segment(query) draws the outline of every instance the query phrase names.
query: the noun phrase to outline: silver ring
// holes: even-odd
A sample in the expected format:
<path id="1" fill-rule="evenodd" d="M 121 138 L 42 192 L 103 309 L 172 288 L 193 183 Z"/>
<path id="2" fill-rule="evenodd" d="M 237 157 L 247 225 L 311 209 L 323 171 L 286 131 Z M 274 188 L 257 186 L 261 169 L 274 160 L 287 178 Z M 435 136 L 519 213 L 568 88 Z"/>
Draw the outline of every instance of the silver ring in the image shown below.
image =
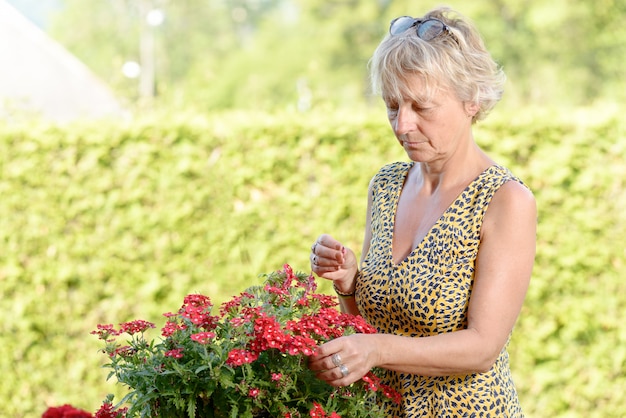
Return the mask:
<path id="1" fill-rule="evenodd" d="M 348 376 L 349 372 L 349 369 L 343 364 L 342 364 L 338 366 L 341 372 L 343 377 L 344 377 Z"/>
<path id="2" fill-rule="evenodd" d="M 339 354 L 337 353 L 336 353 L 332 355 L 331 359 L 333 363 L 336 367 L 338 367 L 342 366 L 341 358 Z"/>
<path id="3" fill-rule="evenodd" d="M 317 265 L 317 259 L 318 259 L 317 255 L 314 255 L 313 258 L 313 264 L 316 265 Z"/>
<path id="4" fill-rule="evenodd" d="M 316 248 L 318 244 L 318 242 L 316 242 L 312 245 L 311 249 L 312 253 L 315 253 Z"/>

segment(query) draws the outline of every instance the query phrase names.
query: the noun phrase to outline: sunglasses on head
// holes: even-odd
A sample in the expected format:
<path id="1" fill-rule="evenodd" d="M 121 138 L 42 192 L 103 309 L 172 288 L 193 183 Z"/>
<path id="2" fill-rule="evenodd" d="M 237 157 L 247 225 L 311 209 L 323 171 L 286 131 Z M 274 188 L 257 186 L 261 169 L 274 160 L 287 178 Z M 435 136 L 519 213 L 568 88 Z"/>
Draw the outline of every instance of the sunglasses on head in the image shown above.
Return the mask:
<path id="1" fill-rule="evenodd" d="M 403 16 L 396 18 L 391 21 L 389 31 L 392 36 L 398 35 L 415 26 L 417 36 L 424 41 L 429 41 L 439 36 L 445 31 L 449 32 L 449 28 L 445 23 L 438 19 L 430 18 L 424 20 L 407 16 Z"/>

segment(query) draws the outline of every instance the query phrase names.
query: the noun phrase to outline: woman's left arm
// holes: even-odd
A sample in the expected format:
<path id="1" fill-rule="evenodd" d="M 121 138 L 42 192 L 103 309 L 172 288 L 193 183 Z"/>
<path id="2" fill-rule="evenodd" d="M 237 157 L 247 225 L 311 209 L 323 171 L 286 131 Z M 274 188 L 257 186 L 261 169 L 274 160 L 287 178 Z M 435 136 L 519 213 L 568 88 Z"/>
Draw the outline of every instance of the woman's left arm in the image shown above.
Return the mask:
<path id="1" fill-rule="evenodd" d="M 482 346 L 479 350 L 482 367 L 477 371 L 485 371 L 491 368 L 507 341 L 521 310 L 531 278 L 536 250 L 537 211 L 535 199 L 529 189 L 515 181 L 509 181 L 495 194 L 485 215 L 481 232 L 481 241 L 475 267 L 475 276 L 468 314 L 468 329 L 478 335 Z"/>
<path id="2" fill-rule="evenodd" d="M 468 309 L 468 326 L 464 330 L 427 337 L 415 338 L 386 334 L 358 334 L 331 341 L 321 346 L 318 352 L 311 362 L 311 369 L 320 370 L 319 377 L 334 385 L 347 385 L 359 379 L 373 367 L 378 366 L 392 370 L 421 375 L 447 375 L 485 372 L 492 367 L 506 342 L 521 310 L 530 280 L 535 256 L 537 213 L 535 199 L 527 188 L 516 182 L 510 181 L 503 185 L 494 196 L 485 215 L 481 232 L 481 242 L 475 266 L 475 278 Z M 343 377 L 338 369 L 333 366 L 331 356 L 339 352 L 343 363 L 351 370 L 347 377 Z"/>

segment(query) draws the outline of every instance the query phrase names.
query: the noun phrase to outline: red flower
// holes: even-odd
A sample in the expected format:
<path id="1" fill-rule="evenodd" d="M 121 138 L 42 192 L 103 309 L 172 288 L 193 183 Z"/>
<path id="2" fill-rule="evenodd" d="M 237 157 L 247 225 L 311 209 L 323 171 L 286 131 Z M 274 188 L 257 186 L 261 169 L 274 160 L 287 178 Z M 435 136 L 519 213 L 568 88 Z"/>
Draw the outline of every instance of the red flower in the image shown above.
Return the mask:
<path id="1" fill-rule="evenodd" d="M 233 297 L 230 301 L 227 301 L 222 304 L 220 308 L 220 312 L 221 316 L 225 316 L 232 312 L 236 312 L 237 308 L 241 306 L 242 301 L 245 299 L 253 299 L 254 297 L 251 293 L 244 292 L 237 296 Z"/>
<path id="2" fill-rule="evenodd" d="M 334 307 L 338 305 L 337 298 L 333 296 L 322 294 L 312 294 L 310 295 L 313 299 L 317 299 L 319 301 L 322 308 L 329 308 Z"/>
<path id="3" fill-rule="evenodd" d="M 93 418 L 92 414 L 86 411 L 78 409 L 68 404 L 66 404 L 59 407 L 50 407 L 43 413 L 42 418 Z"/>
<path id="4" fill-rule="evenodd" d="M 293 336 L 293 337 L 286 346 L 285 352 L 289 353 L 291 355 L 296 355 L 301 353 L 307 356 L 313 355 L 315 351 L 317 346 L 316 341 L 311 338 L 304 336 Z"/>
<path id="5" fill-rule="evenodd" d="M 325 418 L 327 417 L 326 413 L 323 408 L 319 403 L 315 402 L 313 402 L 313 407 L 310 411 L 309 414 L 311 418 Z M 333 416 L 332 414 L 331 417 L 336 418 L 340 418 L 340 416 L 333 412 Z"/>
<path id="6" fill-rule="evenodd" d="M 281 296 L 288 296 L 289 294 L 288 290 L 281 288 L 276 287 L 268 284 L 263 289 L 269 293 L 275 294 Z"/>
<path id="7" fill-rule="evenodd" d="M 105 401 L 95 415 L 95 418 L 125 418 L 126 416 L 127 408 L 122 408 L 118 410 L 114 410 L 112 403 Z"/>
<path id="8" fill-rule="evenodd" d="M 115 348 L 110 354 L 111 358 L 118 355 L 122 357 L 129 357 L 135 354 L 136 350 L 129 346 L 123 346 Z"/>
<path id="9" fill-rule="evenodd" d="M 121 333 L 125 332 L 131 335 L 138 333 L 141 333 L 145 331 L 150 328 L 155 328 L 154 324 L 150 322 L 142 320 L 137 320 L 133 321 L 120 324 L 121 327 L 120 332 Z"/>
<path id="10" fill-rule="evenodd" d="M 367 383 L 367 386 L 369 390 L 373 391 L 377 391 L 379 388 L 380 382 L 380 378 L 375 375 L 371 372 L 369 372 L 364 376 L 363 375 L 362 380 Z"/>
<path id="11" fill-rule="evenodd" d="M 269 348 L 275 348 L 284 352 L 286 343 L 288 342 L 290 336 L 284 333 L 279 322 L 274 318 L 267 317 L 265 313 L 264 313 L 254 321 L 255 339 L 251 345 L 251 349 L 256 352 L 266 351 Z"/>
<path id="12" fill-rule="evenodd" d="M 175 322 L 170 320 L 166 322 L 166 323 L 161 330 L 161 335 L 166 338 L 171 336 L 176 332 L 183 329 L 183 327 Z"/>
<path id="13" fill-rule="evenodd" d="M 213 306 L 211 301 L 209 297 L 204 295 L 198 294 L 188 294 L 184 299 L 184 307 L 189 311 L 196 310 L 200 310 L 200 311 L 204 310 L 209 309 Z"/>
<path id="14" fill-rule="evenodd" d="M 166 352 L 163 354 L 166 356 L 174 358 L 179 359 L 183 357 L 183 349 L 181 348 L 176 348 L 178 349 L 173 349 Z"/>
<path id="15" fill-rule="evenodd" d="M 383 393 L 387 398 L 391 399 L 394 403 L 398 404 L 401 402 L 402 398 L 401 394 L 391 387 L 386 385 L 381 384 L 380 387 L 382 389 Z"/>
<path id="16" fill-rule="evenodd" d="M 114 329 L 112 324 L 98 324 L 97 326 L 97 330 L 91 331 L 91 334 L 100 336 L 99 337 L 99 339 L 106 341 L 110 336 L 117 336 L 121 333 L 120 332 Z"/>
<path id="17" fill-rule="evenodd" d="M 245 350 L 238 349 L 234 349 L 229 352 L 228 357 L 226 364 L 233 366 L 240 366 L 244 364 L 248 364 L 254 362 L 258 358 L 258 354 Z"/>
<path id="18" fill-rule="evenodd" d="M 201 344 L 207 344 L 217 335 L 213 332 L 202 332 L 194 334 L 193 334 L 189 337 L 193 340 Z"/>
<path id="19" fill-rule="evenodd" d="M 284 271 L 286 277 L 285 278 L 282 285 L 283 289 L 287 290 L 290 286 L 291 288 L 291 283 L 295 280 L 297 280 L 297 276 L 294 274 L 293 270 L 290 265 L 284 263 L 283 268 L 283 273 Z"/>
<path id="20" fill-rule="evenodd" d="M 211 316 L 210 312 L 213 306 L 208 296 L 197 294 L 190 294 L 185 297 L 183 306 L 180 308 L 179 312 L 183 317 L 188 319 L 195 325 L 203 328 L 207 330 L 211 330 L 215 328 L 219 320 L 219 318 L 215 316 Z"/>

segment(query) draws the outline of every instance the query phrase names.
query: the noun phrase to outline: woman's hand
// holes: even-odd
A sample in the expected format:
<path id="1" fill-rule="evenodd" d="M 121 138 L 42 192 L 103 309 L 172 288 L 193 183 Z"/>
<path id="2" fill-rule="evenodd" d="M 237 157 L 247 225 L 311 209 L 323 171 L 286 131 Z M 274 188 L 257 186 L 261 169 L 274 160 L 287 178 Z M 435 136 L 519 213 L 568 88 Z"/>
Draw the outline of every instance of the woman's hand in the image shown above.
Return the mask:
<path id="1" fill-rule="evenodd" d="M 352 250 L 343 246 L 340 242 L 336 240 L 329 235 L 323 233 L 316 241 L 311 248 L 310 262 L 312 271 L 320 277 L 331 280 L 340 291 L 348 293 L 352 292 L 355 287 L 354 279 L 358 268 L 356 257 Z"/>
<path id="2" fill-rule="evenodd" d="M 373 368 L 376 364 L 376 354 L 375 345 L 373 341 L 375 334 L 368 335 L 362 334 L 355 334 L 349 336 L 341 337 L 319 346 L 315 354 L 309 358 L 309 368 L 314 371 L 319 378 L 324 381 L 335 387 L 343 386 L 347 386 L 359 380 Z"/>

